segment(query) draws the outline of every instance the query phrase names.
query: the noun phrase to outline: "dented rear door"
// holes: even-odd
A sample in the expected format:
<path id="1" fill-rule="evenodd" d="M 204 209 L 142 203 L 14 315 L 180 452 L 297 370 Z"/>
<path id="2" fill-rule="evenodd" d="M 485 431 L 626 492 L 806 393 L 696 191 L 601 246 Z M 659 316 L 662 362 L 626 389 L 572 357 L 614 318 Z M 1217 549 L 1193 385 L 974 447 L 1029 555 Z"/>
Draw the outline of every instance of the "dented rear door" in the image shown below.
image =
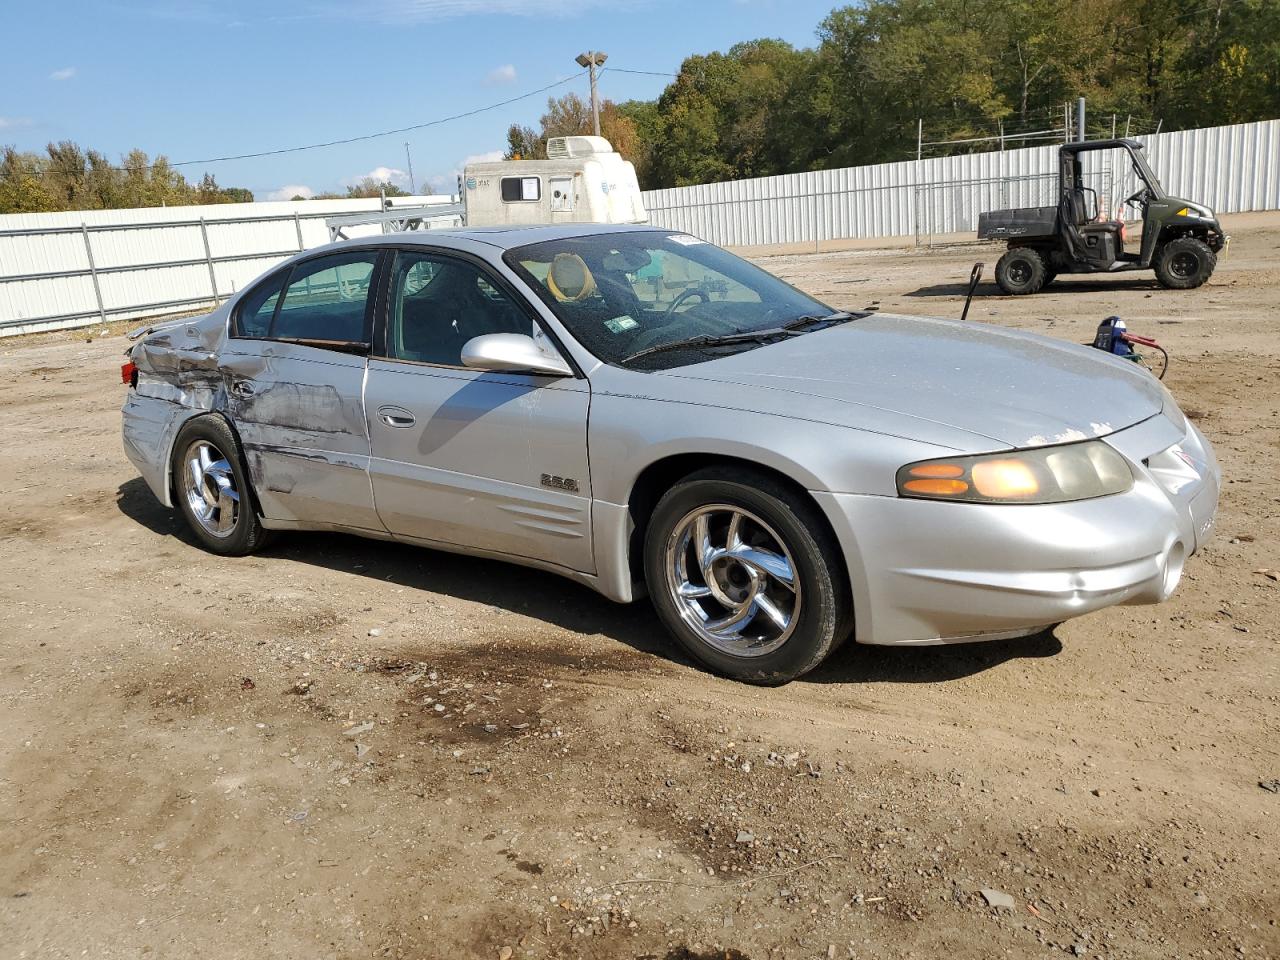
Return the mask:
<path id="1" fill-rule="evenodd" d="M 368 474 L 369 442 L 362 401 L 366 359 L 350 354 L 298 344 L 264 341 L 232 341 L 221 362 L 227 384 L 228 410 L 242 440 L 252 483 L 266 518 L 313 524 L 332 524 L 381 531 L 383 527 L 374 509 Z"/>
<path id="2" fill-rule="evenodd" d="M 308 525 L 341 526 L 377 531 L 384 529 L 375 512 L 368 473 L 370 451 L 363 402 L 372 309 L 381 251 L 368 246 L 302 259 L 246 295 L 238 306 L 220 364 L 225 383 L 227 410 L 240 434 L 253 484 L 265 517 Z"/>

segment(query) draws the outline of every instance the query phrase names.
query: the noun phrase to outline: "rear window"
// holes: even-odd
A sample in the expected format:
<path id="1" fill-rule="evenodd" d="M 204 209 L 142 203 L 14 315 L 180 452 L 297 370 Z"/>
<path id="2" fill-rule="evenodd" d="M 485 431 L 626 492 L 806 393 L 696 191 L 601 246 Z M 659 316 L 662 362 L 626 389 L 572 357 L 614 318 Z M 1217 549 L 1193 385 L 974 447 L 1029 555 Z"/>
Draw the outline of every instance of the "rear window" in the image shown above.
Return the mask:
<path id="1" fill-rule="evenodd" d="M 238 310 L 236 328 L 238 336 L 253 338 L 265 338 L 269 335 L 270 326 L 284 281 L 288 271 L 284 271 L 267 282 L 250 292 L 241 303 Z"/>

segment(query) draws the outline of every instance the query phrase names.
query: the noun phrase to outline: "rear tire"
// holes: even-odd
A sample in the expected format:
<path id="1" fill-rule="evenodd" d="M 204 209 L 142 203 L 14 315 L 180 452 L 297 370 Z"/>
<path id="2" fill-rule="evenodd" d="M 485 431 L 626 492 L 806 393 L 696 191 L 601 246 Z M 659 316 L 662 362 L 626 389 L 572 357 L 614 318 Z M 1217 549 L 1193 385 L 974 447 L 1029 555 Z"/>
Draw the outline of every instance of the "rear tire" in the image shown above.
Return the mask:
<path id="1" fill-rule="evenodd" d="M 1182 237 L 1165 244 L 1157 253 L 1154 266 L 1156 276 L 1161 285 L 1170 289 L 1194 289 L 1204 284 L 1212 274 L 1216 266 L 1216 254 L 1202 241 L 1192 237 Z"/>
<path id="2" fill-rule="evenodd" d="M 242 556 L 256 551 L 268 543 L 272 535 L 260 523 L 237 438 L 226 421 L 216 414 L 191 419 L 180 431 L 174 445 L 170 466 L 173 480 L 173 499 L 195 536 L 206 549 L 221 555 Z"/>
<path id="3" fill-rule="evenodd" d="M 1022 295 L 1033 294 L 1041 290 L 1046 283 L 1048 272 L 1043 258 L 1036 250 L 1026 247 L 1018 247 L 1008 250 L 998 261 L 995 271 L 995 278 L 1002 291 L 1009 295 Z"/>
<path id="4" fill-rule="evenodd" d="M 814 505 L 772 476 L 747 469 L 709 468 L 690 475 L 672 488 L 656 506 L 645 533 L 644 564 L 647 586 L 660 619 L 688 654 L 717 673 L 749 684 L 779 686 L 813 669 L 852 631 L 851 593 L 837 542 Z"/>

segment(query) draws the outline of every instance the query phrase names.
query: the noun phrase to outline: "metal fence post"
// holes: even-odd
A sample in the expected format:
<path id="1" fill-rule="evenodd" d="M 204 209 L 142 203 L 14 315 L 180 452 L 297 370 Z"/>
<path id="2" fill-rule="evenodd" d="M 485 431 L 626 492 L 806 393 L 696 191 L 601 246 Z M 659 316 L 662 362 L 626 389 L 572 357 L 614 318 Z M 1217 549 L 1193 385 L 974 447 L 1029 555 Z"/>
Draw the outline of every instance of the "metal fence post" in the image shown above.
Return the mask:
<path id="1" fill-rule="evenodd" d="M 815 182 L 813 189 L 813 210 L 812 219 L 814 238 L 814 253 L 820 252 L 819 208 L 819 198 Z"/>
<path id="2" fill-rule="evenodd" d="M 201 217 L 199 222 L 207 263 L 213 297 L 215 302 L 219 299 L 215 270 L 211 250 L 205 219 Z"/>
<path id="3" fill-rule="evenodd" d="M 96 266 L 91 246 L 89 234 L 86 223 L 82 222 L 81 227 L 87 259 L 95 294 L 100 319 L 104 324 L 106 321 L 106 314 Z"/>
<path id="4" fill-rule="evenodd" d="M 305 249 L 301 227 L 299 214 L 295 210 L 294 217 L 299 252 Z"/>

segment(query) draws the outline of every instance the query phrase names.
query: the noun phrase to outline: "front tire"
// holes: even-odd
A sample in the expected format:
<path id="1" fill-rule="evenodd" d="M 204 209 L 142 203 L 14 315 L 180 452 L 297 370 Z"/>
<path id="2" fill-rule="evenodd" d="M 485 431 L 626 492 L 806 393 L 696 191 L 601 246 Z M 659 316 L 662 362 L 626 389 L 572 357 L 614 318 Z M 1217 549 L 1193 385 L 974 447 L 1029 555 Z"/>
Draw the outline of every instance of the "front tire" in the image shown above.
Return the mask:
<path id="1" fill-rule="evenodd" d="M 1154 266 L 1156 276 L 1161 285 L 1170 289 L 1194 289 L 1204 284 L 1212 274 L 1216 266 L 1216 256 L 1205 242 L 1192 237 L 1182 237 L 1165 244 L 1157 253 Z"/>
<path id="2" fill-rule="evenodd" d="M 271 533 L 262 527 L 257 515 L 237 439 L 226 421 L 221 416 L 202 416 L 189 421 L 180 431 L 174 445 L 171 464 L 175 502 L 195 536 L 206 549 L 221 555 L 242 556 L 256 551 L 268 542 Z"/>
<path id="3" fill-rule="evenodd" d="M 1046 283 L 1047 271 L 1044 259 L 1036 250 L 1026 247 L 1016 247 L 1008 250 L 996 264 L 995 277 L 997 283 L 1003 292 L 1009 295 L 1022 295 L 1033 294 L 1041 290 Z"/>
<path id="4" fill-rule="evenodd" d="M 783 684 L 813 669 L 849 634 L 853 622 L 850 592 L 836 541 L 812 503 L 769 475 L 743 469 L 713 468 L 694 473 L 672 488 L 656 506 L 646 531 L 643 556 L 647 585 L 660 619 L 680 644 L 694 658 L 719 674 L 753 684 L 770 686 Z"/>

